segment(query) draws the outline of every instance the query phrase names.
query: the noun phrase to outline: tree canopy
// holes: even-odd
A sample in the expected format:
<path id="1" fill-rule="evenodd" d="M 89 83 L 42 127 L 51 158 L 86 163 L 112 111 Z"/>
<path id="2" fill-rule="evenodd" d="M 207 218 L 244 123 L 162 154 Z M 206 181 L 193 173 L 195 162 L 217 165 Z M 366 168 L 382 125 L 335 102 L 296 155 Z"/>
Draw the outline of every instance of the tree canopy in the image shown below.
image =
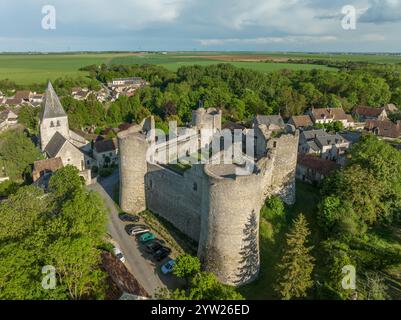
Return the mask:
<path id="1" fill-rule="evenodd" d="M 18 129 L 16 130 L 9 130 L 0 135 L 0 160 L 2 160 L 7 175 L 13 180 L 18 182 L 25 179 L 29 179 L 32 171 L 32 166 L 35 160 L 43 159 L 40 151 L 35 146 L 31 140 L 27 137 L 23 131 Z"/>
<path id="2" fill-rule="evenodd" d="M 0 203 L 0 299 L 90 299 L 103 298 L 105 293 L 105 273 L 99 268 L 100 262 L 100 254 L 106 232 L 107 215 L 102 200 L 97 194 L 87 191 L 81 183 L 78 173 L 73 171 L 68 166 L 59 170 L 52 179 L 53 188 L 48 195 L 35 186 L 27 186 L 19 188 L 17 192 Z M 52 289 L 46 289 L 41 285 L 46 274 L 41 272 L 44 266 L 50 266 L 54 267 L 56 279 L 56 287 Z M 66 177 L 74 176 L 71 184 L 67 184 L 68 188 L 62 189 L 60 185 Z M 63 202 L 59 203 L 60 195 L 63 195 Z M 62 192 L 69 193 L 68 198 Z"/>

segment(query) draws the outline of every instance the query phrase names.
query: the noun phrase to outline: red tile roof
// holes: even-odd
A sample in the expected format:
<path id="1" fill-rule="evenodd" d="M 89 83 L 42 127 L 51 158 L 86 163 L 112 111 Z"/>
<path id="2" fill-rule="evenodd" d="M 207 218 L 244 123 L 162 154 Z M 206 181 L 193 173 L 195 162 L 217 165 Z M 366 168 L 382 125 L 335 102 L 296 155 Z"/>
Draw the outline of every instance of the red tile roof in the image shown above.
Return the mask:
<path id="1" fill-rule="evenodd" d="M 20 99 L 29 100 L 30 98 L 31 92 L 29 91 L 16 91 L 15 95 L 15 99 Z"/>
<path id="2" fill-rule="evenodd" d="M 313 155 L 303 154 L 298 154 L 298 165 L 311 169 L 322 174 L 326 176 L 330 174 L 333 171 L 339 168 L 339 166 L 336 162 L 324 159 Z"/>
<path id="3" fill-rule="evenodd" d="M 95 142 L 94 147 L 97 153 L 101 153 L 113 151 L 117 149 L 118 147 L 117 139 L 113 138 L 115 139 L 102 140 Z"/>
<path id="4" fill-rule="evenodd" d="M 375 120 L 367 120 L 365 126 L 365 130 L 371 131 L 375 134 L 379 136 L 391 138 L 399 138 L 401 134 L 401 123 L 399 122 L 396 124 L 391 121 L 387 120 L 383 121 Z"/>
<path id="5" fill-rule="evenodd" d="M 355 110 L 355 114 L 360 115 L 358 116 L 373 117 L 379 117 L 380 115 L 384 110 L 384 108 L 380 108 L 362 107 L 357 107 Z"/>
<path id="6" fill-rule="evenodd" d="M 347 114 L 345 112 L 342 108 L 321 108 L 315 109 L 317 108 L 312 108 L 312 113 L 316 119 L 320 120 L 325 118 L 328 119 L 332 119 L 335 121 L 344 120 L 348 120 Z"/>
<path id="7" fill-rule="evenodd" d="M 300 116 L 293 116 L 290 118 L 290 122 L 292 122 L 296 128 L 306 127 L 311 126 L 313 126 L 313 123 L 309 115 L 302 115 Z"/>

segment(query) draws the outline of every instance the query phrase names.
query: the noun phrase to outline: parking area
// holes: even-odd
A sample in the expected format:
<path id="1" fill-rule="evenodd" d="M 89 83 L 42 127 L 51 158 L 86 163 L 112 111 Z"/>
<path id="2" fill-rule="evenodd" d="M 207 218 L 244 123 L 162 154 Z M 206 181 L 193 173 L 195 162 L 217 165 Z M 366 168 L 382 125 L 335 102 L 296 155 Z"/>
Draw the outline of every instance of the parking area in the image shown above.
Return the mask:
<path id="1" fill-rule="evenodd" d="M 128 221 L 122 221 L 119 216 L 119 212 L 112 198 L 114 187 L 118 181 L 118 172 L 115 172 L 113 175 L 95 184 L 89 186 L 89 189 L 97 192 L 104 200 L 109 212 L 108 232 L 120 249 L 125 259 L 125 265 L 151 296 L 161 288 L 175 289 L 183 284 L 183 280 L 179 279 L 171 274 L 164 275 L 161 269 L 162 265 L 166 263 L 170 260 L 169 256 L 165 257 L 161 261 L 157 261 L 152 251 L 147 250 L 146 246 L 137 238 L 141 235 L 130 236 L 127 232 L 131 225 L 144 225 L 141 221 L 136 222 Z M 164 240 L 160 239 L 162 245 Z M 153 232 L 157 237 L 157 234 Z"/>

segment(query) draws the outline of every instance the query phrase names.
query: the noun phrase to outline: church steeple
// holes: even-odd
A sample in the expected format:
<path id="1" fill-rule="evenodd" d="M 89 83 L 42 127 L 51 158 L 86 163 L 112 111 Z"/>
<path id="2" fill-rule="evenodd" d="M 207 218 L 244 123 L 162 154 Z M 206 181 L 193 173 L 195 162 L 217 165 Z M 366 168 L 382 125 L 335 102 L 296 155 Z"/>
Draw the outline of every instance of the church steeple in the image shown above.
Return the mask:
<path id="1" fill-rule="evenodd" d="M 40 133 L 41 147 L 43 151 L 49 142 L 56 132 L 60 133 L 65 139 L 70 140 L 70 134 L 68 122 L 68 117 L 60 102 L 60 101 L 51 83 L 49 81 L 47 89 L 44 96 L 43 107 L 42 112 L 40 118 Z"/>
<path id="2" fill-rule="evenodd" d="M 50 81 L 49 81 L 47 89 L 45 93 L 44 99 L 43 102 L 43 109 L 41 117 L 41 120 L 55 118 L 63 117 L 67 117 L 67 115 L 63 108 L 57 95 Z"/>

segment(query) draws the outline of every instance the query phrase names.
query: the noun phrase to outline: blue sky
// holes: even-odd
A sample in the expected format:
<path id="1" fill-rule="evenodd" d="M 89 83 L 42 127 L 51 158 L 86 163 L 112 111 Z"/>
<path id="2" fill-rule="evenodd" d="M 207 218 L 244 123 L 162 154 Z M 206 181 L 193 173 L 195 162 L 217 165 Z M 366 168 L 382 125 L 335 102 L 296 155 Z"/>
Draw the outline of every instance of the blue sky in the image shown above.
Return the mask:
<path id="1" fill-rule="evenodd" d="M 91 50 L 97 51 L 114 50 L 192 50 L 293 51 L 401 52 L 401 0 L 225 0 L 21 0 L 0 0 L 0 51 L 68 51 Z M 357 21 L 356 30 L 344 30 L 341 26 L 342 15 L 341 10 L 344 5 L 353 5 L 357 11 Z M 43 15 L 41 11 L 44 5 L 53 5 L 56 9 L 56 30 L 44 30 L 41 26 Z"/>

